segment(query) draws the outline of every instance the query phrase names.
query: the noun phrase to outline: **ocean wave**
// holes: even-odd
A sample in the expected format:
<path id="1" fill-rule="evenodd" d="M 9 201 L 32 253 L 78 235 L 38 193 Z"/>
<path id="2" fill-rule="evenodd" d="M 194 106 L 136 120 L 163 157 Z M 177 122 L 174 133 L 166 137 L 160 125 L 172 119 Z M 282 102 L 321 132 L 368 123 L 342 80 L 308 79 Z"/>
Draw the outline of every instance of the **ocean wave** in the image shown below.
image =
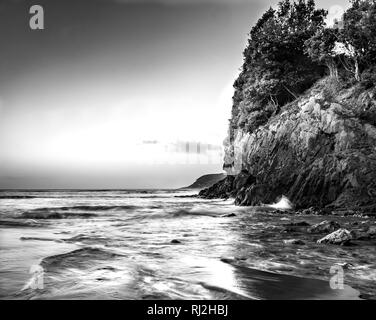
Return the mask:
<path id="1" fill-rule="evenodd" d="M 78 234 L 78 235 L 72 237 L 67 239 L 64 239 L 65 242 L 89 242 L 98 243 L 105 242 L 109 240 L 109 238 L 103 236 L 97 235 Z M 111 239 L 112 241 L 115 239 Z"/>
<path id="2" fill-rule="evenodd" d="M 62 240 L 58 239 L 51 238 L 37 237 L 20 237 L 20 240 L 23 241 L 46 241 L 59 242 L 63 242 Z"/>
<path id="3" fill-rule="evenodd" d="M 0 199 L 32 199 L 37 198 L 36 196 L 22 195 L 0 195 Z"/>
<path id="4" fill-rule="evenodd" d="M 50 271 L 55 271 L 62 268 L 84 268 L 88 267 L 90 261 L 95 260 L 109 260 L 121 256 L 121 255 L 110 251 L 99 248 L 93 247 L 86 247 L 66 253 L 50 256 L 42 259 L 40 264 L 45 270 Z"/>
<path id="5" fill-rule="evenodd" d="M 112 221 L 118 221 L 115 226 L 127 226 L 129 221 L 140 220 L 170 219 L 189 217 L 198 217 L 202 216 L 213 217 L 219 217 L 222 215 L 216 211 L 192 209 L 163 210 L 164 206 L 158 206 L 154 208 L 146 207 L 147 210 L 142 212 L 142 211 L 138 212 L 137 215 L 133 215 L 129 217 L 115 220 Z"/>
<path id="6" fill-rule="evenodd" d="M 75 280 L 72 281 L 72 276 L 85 272 L 87 272 L 82 270 L 95 266 L 96 261 L 104 261 L 106 262 L 113 258 L 120 257 L 120 255 L 103 249 L 92 247 L 86 247 L 61 254 L 49 256 L 42 259 L 39 264 L 33 265 L 30 271 L 33 275 L 25 284 L 19 292 L 15 294 L 16 297 L 27 298 L 29 299 L 35 297 L 35 293 L 48 293 L 50 286 L 60 282 L 70 286 L 75 286 Z M 116 269 L 111 266 L 103 265 L 96 269 L 101 270 L 116 271 Z M 42 287 L 37 287 L 39 290 L 34 290 L 38 284 L 42 284 Z M 68 277 L 66 273 L 68 271 L 71 275 Z"/>
<path id="7" fill-rule="evenodd" d="M 188 209 L 180 209 L 176 211 L 174 211 L 169 213 L 169 216 L 175 217 L 194 216 L 205 216 L 216 217 L 221 216 L 215 211 L 206 210 Z"/>
<path id="8" fill-rule="evenodd" d="M 69 206 L 53 207 L 49 207 L 39 208 L 31 211 L 46 212 L 48 212 L 53 210 L 56 211 L 99 211 L 120 210 L 124 210 L 135 209 L 138 207 L 134 205 L 79 205 L 75 206 Z"/>
<path id="9" fill-rule="evenodd" d="M 35 211 L 29 211 L 23 213 L 20 218 L 35 219 L 58 219 L 79 218 L 91 218 L 97 216 L 96 214 L 90 213 L 65 212 L 55 212 Z"/>
<path id="10" fill-rule="evenodd" d="M 22 220 L 24 221 L 13 219 L 3 219 L 1 220 L 0 221 L 0 227 L 40 227 L 45 226 L 45 224 L 31 219 L 27 220 Z"/>
<path id="11" fill-rule="evenodd" d="M 97 212 L 104 211 L 115 211 L 130 210 L 134 210 L 138 206 L 130 205 L 120 205 L 122 206 L 113 205 L 109 206 L 103 205 L 90 206 L 86 205 L 80 205 L 78 206 L 47 207 L 34 209 L 29 211 L 23 212 L 19 218 L 40 219 L 58 219 L 81 218 L 91 218 L 97 216 Z"/>

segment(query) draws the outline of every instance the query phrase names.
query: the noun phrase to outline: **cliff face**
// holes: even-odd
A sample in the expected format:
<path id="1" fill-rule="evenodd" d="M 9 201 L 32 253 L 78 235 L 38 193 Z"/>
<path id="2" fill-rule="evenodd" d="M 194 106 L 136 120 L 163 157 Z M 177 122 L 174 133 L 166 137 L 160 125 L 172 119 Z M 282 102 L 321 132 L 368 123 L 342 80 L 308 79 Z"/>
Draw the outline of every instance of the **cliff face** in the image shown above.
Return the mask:
<path id="1" fill-rule="evenodd" d="M 225 179 L 199 194 L 204 197 L 234 197 L 237 205 L 257 205 L 261 203 L 273 203 L 280 195 L 285 195 L 299 208 L 314 206 L 340 208 L 363 208 L 369 211 L 376 207 L 376 88 L 372 87 L 367 89 L 359 85 L 345 88 L 329 77 L 321 80 L 294 101 L 275 111 L 266 119 L 259 121 L 260 114 L 244 106 L 250 103 L 245 98 L 234 101 L 228 136 L 225 142 L 225 152 L 224 167 L 228 175 Z M 243 96 L 238 91 L 234 97 Z"/>

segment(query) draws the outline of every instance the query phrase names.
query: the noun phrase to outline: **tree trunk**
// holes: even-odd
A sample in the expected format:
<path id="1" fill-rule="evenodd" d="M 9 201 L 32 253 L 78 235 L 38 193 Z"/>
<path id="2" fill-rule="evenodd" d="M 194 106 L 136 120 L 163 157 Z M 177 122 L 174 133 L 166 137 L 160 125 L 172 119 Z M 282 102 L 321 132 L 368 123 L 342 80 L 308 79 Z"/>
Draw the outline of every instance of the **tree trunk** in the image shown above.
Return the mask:
<path id="1" fill-rule="evenodd" d="M 354 75 L 355 73 L 355 78 L 358 82 L 359 81 L 361 80 L 360 75 L 359 67 L 359 63 L 357 58 L 355 58 L 355 70 Z"/>
<path id="2" fill-rule="evenodd" d="M 327 61 L 327 66 L 329 69 L 330 77 L 335 79 L 338 80 L 338 69 L 336 64 L 334 60 L 332 59 L 331 59 Z"/>
<path id="3" fill-rule="evenodd" d="M 290 90 L 287 86 L 283 85 L 283 86 L 287 92 L 291 94 L 294 98 L 295 99 L 297 99 L 298 98 L 296 94 Z"/>

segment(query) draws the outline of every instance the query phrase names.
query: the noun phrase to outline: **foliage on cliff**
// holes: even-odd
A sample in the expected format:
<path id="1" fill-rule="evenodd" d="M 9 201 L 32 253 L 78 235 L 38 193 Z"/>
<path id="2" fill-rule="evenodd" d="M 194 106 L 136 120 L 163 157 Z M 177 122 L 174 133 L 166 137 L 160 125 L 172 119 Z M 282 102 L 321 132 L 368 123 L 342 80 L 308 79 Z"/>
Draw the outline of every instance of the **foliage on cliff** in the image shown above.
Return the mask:
<path id="1" fill-rule="evenodd" d="M 376 80 L 374 65 L 376 57 L 376 2 L 372 0 L 354 0 L 344 15 L 343 20 L 330 27 L 325 26 L 326 11 L 322 9 L 316 9 L 314 0 L 299 0 L 295 3 L 288 0 L 283 0 L 279 4 L 277 9 L 269 8 L 251 30 L 247 46 L 244 52 L 244 61 L 240 75 L 234 84 L 235 92 L 233 99 L 234 103 L 231 123 L 232 127 L 241 127 L 250 132 L 254 131 L 258 126 L 265 124 L 272 115 L 278 113 L 282 105 L 294 100 L 317 81 L 325 75 L 325 66 L 327 66 L 331 76 L 339 80 L 353 78 L 357 81 L 363 80 L 369 85 L 373 85 Z"/>

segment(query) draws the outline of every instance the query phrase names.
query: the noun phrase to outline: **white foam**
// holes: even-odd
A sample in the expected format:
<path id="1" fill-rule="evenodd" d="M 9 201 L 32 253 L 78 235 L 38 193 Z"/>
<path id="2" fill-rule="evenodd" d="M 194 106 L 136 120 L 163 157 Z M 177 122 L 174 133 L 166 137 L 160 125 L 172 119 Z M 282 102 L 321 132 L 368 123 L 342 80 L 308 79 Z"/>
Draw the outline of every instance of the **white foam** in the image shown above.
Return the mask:
<path id="1" fill-rule="evenodd" d="M 277 209 L 292 209 L 293 207 L 293 206 L 292 202 L 285 196 L 283 194 L 279 202 L 269 205 L 266 206 Z"/>

